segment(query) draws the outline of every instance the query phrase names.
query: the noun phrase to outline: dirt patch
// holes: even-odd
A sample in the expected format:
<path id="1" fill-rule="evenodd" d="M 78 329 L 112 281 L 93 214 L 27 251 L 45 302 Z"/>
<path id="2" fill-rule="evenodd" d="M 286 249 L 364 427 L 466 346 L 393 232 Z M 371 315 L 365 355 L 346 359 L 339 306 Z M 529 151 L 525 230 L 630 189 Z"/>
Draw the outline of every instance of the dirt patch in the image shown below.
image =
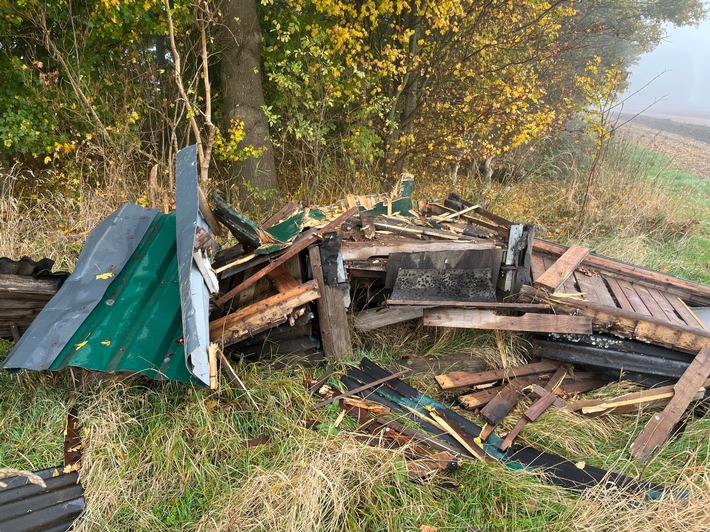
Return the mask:
<path id="1" fill-rule="evenodd" d="M 710 121 L 704 118 L 676 116 L 671 117 L 649 116 L 639 116 L 624 125 L 620 130 L 629 140 L 640 145 L 669 156 L 676 165 L 704 179 L 710 179 Z M 620 124 L 632 117 L 626 116 L 621 116 Z"/>

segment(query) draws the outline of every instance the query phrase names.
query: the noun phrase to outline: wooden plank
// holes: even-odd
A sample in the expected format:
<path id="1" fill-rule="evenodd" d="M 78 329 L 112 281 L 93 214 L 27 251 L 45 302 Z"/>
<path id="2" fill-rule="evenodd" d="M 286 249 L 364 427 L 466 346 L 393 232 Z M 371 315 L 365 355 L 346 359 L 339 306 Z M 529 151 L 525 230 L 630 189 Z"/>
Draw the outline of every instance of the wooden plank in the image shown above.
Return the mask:
<path id="1" fill-rule="evenodd" d="M 524 428 L 528 422 L 534 422 L 558 399 L 554 393 L 564 379 L 568 371 L 565 366 L 559 366 L 555 373 L 549 380 L 544 389 L 547 393 L 534 402 L 532 406 L 528 408 L 500 445 L 498 450 L 505 451 L 510 447 L 517 436 Z"/>
<path id="2" fill-rule="evenodd" d="M 376 220 L 374 223 L 377 230 L 386 231 L 396 234 L 419 236 L 427 236 L 444 240 L 467 241 L 479 241 L 474 237 L 470 237 L 447 231 L 430 228 L 415 226 L 407 226 Z"/>
<path id="3" fill-rule="evenodd" d="M 457 426 L 442 413 L 432 410 L 430 413 L 431 418 L 435 421 L 448 433 L 455 439 L 474 457 L 484 462 L 493 462 L 494 459 L 485 452 L 482 447 L 477 444 L 464 430 Z"/>
<path id="4" fill-rule="evenodd" d="M 702 322 L 698 319 L 696 315 L 690 311 L 686 304 L 679 298 L 677 296 L 669 295 L 668 300 L 683 321 L 690 327 L 707 330 Z"/>
<path id="5" fill-rule="evenodd" d="M 631 312 L 635 312 L 633 307 L 627 298 L 617 279 L 612 277 L 613 278 L 605 278 L 606 282 L 611 292 L 616 300 L 619 307 L 623 309 Z"/>
<path id="6" fill-rule="evenodd" d="M 665 294 L 655 289 L 646 288 L 647 292 L 662 309 L 668 321 L 675 324 L 686 325 L 684 321 L 678 316 Z M 676 297 L 671 295 L 669 294 L 670 297 Z"/>
<path id="7" fill-rule="evenodd" d="M 327 232 L 337 229 L 340 225 L 357 212 L 357 208 L 353 207 L 320 229 L 311 230 L 304 234 L 289 247 L 279 258 L 262 268 L 256 273 L 247 279 L 214 302 L 220 306 L 229 301 L 242 291 L 255 283 L 292 257 L 296 255 L 313 243 L 321 235 Z"/>
<path id="8" fill-rule="evenodd" d="M 589 248 L 577 245 L 573 245 L 561 255 L 559 259 L 539 277 L 534 281 L 534 286 L 538 288 L 544 289 L 552 293 L 558 290 L 580 264 L 589 253 Z"/>
<path id="9" fill-rule="evenodd" d="M 684 374 L 674 387 L 674 395 L 663 411 L 653 416 L 631 446 L 631 456 L 637 460 L 647 461 L 669 437 L 673 428 L 680 419 L 704 381 L 710 376 L 710 347 L 706 347 L 699 351 Z"/>
<path id="10" fill-rule="evenodd" d="M 597 297 L 597 291 L 590 278 L 582 272 L 574 272 L 573 277 L 575 282 L 579 288 L 583 300 L 590 301 L 597 303 L 602 303 L 598 295 Z"/>
<path id="11" fill-rule="evenodd" d="M 287 321 L 289 316 L 296 308 L 320 297 L 316 281 L 310 281 L 286 293 L 280 293 L 260 301 L 214 321 L 210 322 L 210 338 L 224 346 L 230 345 L 241 340 Z"/>
<path id="12" fill-rule="evenodd" d="M 619 286 L 622 290 L 628 301 L 631 305 L 634 311 L 642 315 L 652 316 L 652 313 L 648 309 L 636 292 L 632 284 L 624 280 L 617 280 Z"/>
<path id="13" fill-rule="evenodd" d="M 550 308 L 545 304 L 523 303 L 511 303 L 489 302 L 463 301 L 452 301 L 420 300 L 389 299 L 386 304 L 394 306 L 410 306 L 414 305 L 426 307 L 463 307 L 477 309 L 514 310 L 523 311 L 544 311 Z"/>
<path id="14" fill-rule="evenodd" d="M 57 292 L 60 282 L 60 278 L 52 279 L 35 279 L 29 276 L 10 274 L 0 274 L 0 297 L 12 298 L 19 297 L 30 299 L 30 296 L 37 296 L 43 299 L 49 299 Z"/>
<path id="15" fill-rule="evenodd" d="M 354 323 L 355 330 L 368 331 L 414 319 L 421 319 L 427 306 L 405 306 L 403 307 L 389 307 L 368 309 L 360 312 L 355 316 Z"/>
<path id="16" fill-rule="evenodd" d="M 300 284 L 290 273 L 283 264 L 282 264 L 267 275 L 272 282 L 277 291 L 282 293 L 294 289 Z"/>
<path id="17" fill-rule="evenodd" d="M 528 377 L 517 378 L 509 382 L 500 392 L 497 397 L 492 400 L 481 410 L 480 414 L 490 425 L 496 425 L 511 412 L 518 402 L 522 395 L 522 389 L 538 380 L 537 376 L 526 376 Z"/>
<path id="18" fill-rule="evenodd" d="M 585 292 L 593 293 L 596 301 L 592 301 L 612 308 L 618 308 L 607 286 L 601 276 L 598 272 L 592 272 L 588 275 L 582 272 L 576 272 L 575 277 L 581 290 Z"/>
<path id="19" fill-rule="evenodd" d="M 341 250 L 344 261 L 349 261 L 366 260 L 375 256 L 386 257 L 393 253 L 459 250 L 483 250 L 497 248 L 496 243 L 492 241 L 471 242 L 467 241 L 439 241 L 435 240 L 423 241 L 408 240 L 406 241 L 385 243 L 373 242 L 355 242 L 343 241 Z"/>
<path id="20" fill-rule="evenodd" d="M 315 246 L 309 249 L 309 257 L 313 275 L 321 293 L 321 297 L 317 304 L 317 308 L 323 351 L 326 357 L 339 357 L 352 355 L 352 345 L 346 309 L 343 298 L 343 293 L 340 289 L 326 285 L 324 278 L 320 250 L 320 246 Z"/>
<path id="21" fill-rule="evenodd" d="M 612 309 L 591 303 L 577 300 L 573 301 L 548 295 L 531 287 L 523 286 L 520 292 L 521 298 L 526 301 L 545 302 L 551 303 L 556 312 L 591 317 L 594 330 L 604 332 L 611 332 L 617 335 L 695 354 L 705 346 L 710 346 L 710 332 L 704 330 L 691 328 L 686 325 L 677 325 L 648 316 L 641 315 L 621 309 Z"/>
<path id="22" fill-rule="evenodd" d="M 609 275 L 632 281 L 636 284 L 642 284 L 647 287 L 664 290 L 681 298 L 699 306 L 710 306 L 710 286 L 700 284 L 632 265 L 606 257 L 590 253 L 581 265 L 603 270 L 604 277 L 608 279 Z M 554 255 L 561 255 L 568 247 L 540 239 L 535 239 L 533 250 Z"/>
<path id="23" fill-rule="evenodd" d="M 434 308 L 424 310 L 423 324 L 427 326 L 436 326 L 479 329 L 561 333 L 592 334 L 592 320 L 583 316 L 569 316 L 549 314 L 525 314 L 521 316 L 499 316 L 488 310 L 449 308 Z"/>
<path id="24" fill-rule="evenodd" d="M 533 253 L 531 260 L 531 264 L 532 276 L 534 281 L 543 275 L 547 269 L 541 254 L 537 253 Z"/>
<path id="25" fill-rule="evenodd" d="M 649 291 L 649 289 L 641 285 L 634 285 L 635 292 L 636 292 L 652 316 L 658 319 L 670 321 L 676 323 L 681 320 L 676 317 L 675 313 L 668 314 L 658 303 Z"/>
<path id="26" fill-rule="evenodd" d="M 443 390 L 479 385 L 508 379 L 519 378 L 531 375 L 535 375 L 555 371 L 559 366 L 559 362 L 549 361 L 542 361 L 512 368 L 491 370 L 480 372 L 452 372 L 435 376 L 436 381 Z"/>

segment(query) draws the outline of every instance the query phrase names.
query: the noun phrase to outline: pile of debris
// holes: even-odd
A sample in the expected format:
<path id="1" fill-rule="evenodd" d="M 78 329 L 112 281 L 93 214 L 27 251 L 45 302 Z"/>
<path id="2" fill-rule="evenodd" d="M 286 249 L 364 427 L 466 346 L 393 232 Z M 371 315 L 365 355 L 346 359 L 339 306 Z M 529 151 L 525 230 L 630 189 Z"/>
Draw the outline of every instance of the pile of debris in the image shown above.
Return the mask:
<path id="1" fill-rule="evenodd" d="M 600 481 L 606 472 L 587 467 L 582 477 L 566 460 L 514 445 L 517 435 L 552 406 L 588 415 L 665 405 L 632 447 L 632 455 L 645 461 L 666 439 L 691 402 L 704 397 L 710 370 L 710 288 L 597 255 L 578 245 L 566 247 L 536 238 L 533 224 L 516 224 L 452 194 L 445 202 L 412 202 L 413 179 L 405 175 L 391 195 L 351 196 L 328 208 L 304 208 L 293 201 L 259 225 L 215 195 L 213 212 L 198 187 L 193 146 L 178 153 L 176 213 L 166 214 L 129 204 L 113 214 L 89 235 L 75 270 L 30 325 L 14 326 L 15 335 L 27 328 L 1 367 L 8 369 L 59 369 L 72 365 L 105 372 L 135 372 L 151 377 L 218 386 L 218 368 L 246 392 L 228 357 L 248 357 L 277 352 L 309 365 L 353 355 L 350 328 L 366 331 L 418 318 L 426 326 L 533 332 L 533 354 L 539 361 L 524 366 L 473 373 L 461 371 L 435 376 L 442 390 L 467 389 L 458 401 L 466 408 L 478 411 L 487 424 L 481 427 L 424 395 L 370 362 L 343 375 L 342 384 L 351 391 L 340 396 L 323 386 L 329 376 L 310 385 L 315 392 L 325 390 L 323 404 L 339 399 L 344 414 L 355 416 L 369 432 L 386 433 L 393 445 L 412 441 L 433 468 L 450 467 L 461 454 L 485 460 L 551 467 L 566 485 L 585 486 Z M 622 376 L 656 388 L 608 401 L 569 401 Z M 496 427 L 526 392 L 538 397 L 503 440 L 493 433 Z M 436 439 L 382 416 L 383 408 L 403 413 Z M 212 236 L 221 233 L 220 222 L 231 232 L 238 244 L 219 252 Z M 631 480 L 618 478 L 619 484 L 630 485 Z"/>

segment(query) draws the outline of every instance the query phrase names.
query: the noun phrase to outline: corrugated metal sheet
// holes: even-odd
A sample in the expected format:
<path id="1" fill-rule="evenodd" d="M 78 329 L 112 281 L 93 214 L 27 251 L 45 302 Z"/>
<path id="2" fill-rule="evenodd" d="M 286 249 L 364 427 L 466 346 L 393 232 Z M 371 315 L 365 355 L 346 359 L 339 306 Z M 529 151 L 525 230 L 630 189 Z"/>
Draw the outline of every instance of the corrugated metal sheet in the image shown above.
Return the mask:
<path id="1" fill-rule="evenodd" d="M 197 160 L 195 145 L 179 150 L 176 160 L 176 207 L 177 255 L 183 330 L 184 330 L 185 364 L 192 374 L 209 386 L 209 362 L 208 358 L 209 334 L 209 291 L 200 272 L 193 259 L 196 230 L 199 226 L 209 233 L 207 224 L 199 212 Z"/>
<path id="2" fill-rule="evenodd" d="M 78 474 L 74 472 L 66 474 L 61 473 L 62 468 L 58 467 L 35 472 L 47 483 L 45 488 L 29 483 L 25 477 L 15 477 L 3 480 L 7 487 L 0 489 L 0 532 L 27 532 L 31 531 L 56 532 L 67 530 L 86 507 L 82 488 L 78 481 Z"/>
<path id="3" fill-rule="evenodd" d="M 91 232 L 80 255 L 75 270 L 64 283 L 59 291 L 42 310 L 10 353 L 2 366 L 6 370 L 23 368 L 40 370 L 49 368 L 80 326 L 98 304 L 114 278 L 128 262 L 157 213 L 132 204 L 127 204 L 110 216 Z"/>

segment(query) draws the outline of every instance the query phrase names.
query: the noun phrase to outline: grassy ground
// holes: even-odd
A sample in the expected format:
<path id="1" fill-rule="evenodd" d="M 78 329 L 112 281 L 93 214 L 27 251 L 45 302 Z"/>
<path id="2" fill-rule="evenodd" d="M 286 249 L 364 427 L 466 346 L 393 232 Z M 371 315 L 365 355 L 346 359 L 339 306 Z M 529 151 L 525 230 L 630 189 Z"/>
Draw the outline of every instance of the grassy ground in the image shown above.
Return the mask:
<path id="1" fill-rule="evenodd" d="M 335 428 L 337 409 L 334 405 L 314 412 L 303 385 L 305 370 L 295 367 L 277 370 L 266 362 L 237 367 L 260 409 L 255 410 L 245 396 L 226 382 L 217 392 L 173 383 L 157 383 L 135 378 L 103 377 L 76 370 L 50 373 L 0 374 L 0 465 L 35 470 L 61 463 L 63 424 L 68 407 L 78 406 L 85 442 L 82 476 L 88 508 L 76 527 L 80 530 L 419 530 L 424 525 L 444 530 L 705 530 L 710 522 L 710 440 L 710 415 L 699 416 L 644 469 L 629 460 L 628 447 L 652 413 L 588 419 L 553 410 L 523 431 L 522 440 L 570 458 L 663 483 L 687 494 L 687 499 L 646 503 L 603 489 L 579 497 L 543 482 L 535 474 L 471 462 L 449 476 L 459 484 L 454 490 L 439 487 L 440 479 L 418 484 L 407 480 L 401 452 L 368 447 L 352 438 L 348 421 Z M 533 177 L 512 186 L 497 184 L 474 191 L 492 210 L 519 220 L 532 220 L 544 225 L 551 239 L 584 242 L 603 252 L 705 282 L 709 281 L 708 184 L 666 166 L 662 157 L 622 145 L 608 155 L 592 189 L 585 222 L 579 226 L 577 213 L 586 181 L 583 166 L 554 180 Z M 3 232 L 0 255 L 49 254 L 70 267 L 86 231 L 121 201 L 87 193 L 69 210 L 41 202 L 26 206 L 7 195 L 2 198 Z M 525 342 L 521 337 L 424 328 L 415 324 L 357 338 L 356 360 L 364 354 L 386 365 L 404 354 L 433 357 L 463 351 L 494 366 L 523 355 Z M 414 377 L 409 382 L 428 393 L 438 393 L 432 379 Z M 629 383 L 618 383 L 594 393 L 612 395 L 632 389 Z M 561 154 L 548 165 L 568 170 L 577 163 Z M 0 360 L 11 345 L 0 340 Z M 305 429 L 305 421 L 317 420 L 317 430 Z M 251 439 L 268 436 L 266 444 L 254 445 Z M 31 222 L 41 215 L 44 227 Z"/>

